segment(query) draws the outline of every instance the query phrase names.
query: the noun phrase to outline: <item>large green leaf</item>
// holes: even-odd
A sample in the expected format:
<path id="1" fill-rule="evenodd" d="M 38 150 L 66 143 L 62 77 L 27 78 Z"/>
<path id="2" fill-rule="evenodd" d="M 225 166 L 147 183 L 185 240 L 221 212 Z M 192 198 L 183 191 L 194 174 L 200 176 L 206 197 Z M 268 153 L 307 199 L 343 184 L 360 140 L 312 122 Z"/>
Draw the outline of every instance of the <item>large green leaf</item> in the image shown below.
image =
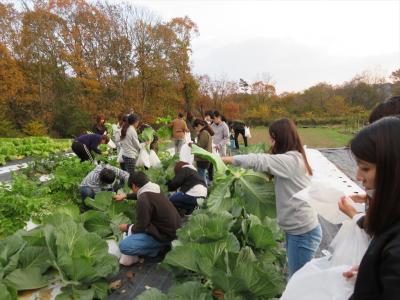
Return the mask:
<path id="1" fill-rule="evenodd" d="M 216 175 L 218 176 L 218 175 L 222 176 L 226 174 L 229 171 L 225 164 L 219 155 L 213 154 L 194 144 L 192 144 L 192 154 L 193 154 L 198 157 L 209 161 L 214 165 Z"/>
<path id="2" fill-rule="evenodd" d="M 113 193 L 111 192 L 110 192 L 103 191 L 96 194 L 94 199 L 90 198 L 87 198 L 84 200 L 86 205 L 101 211 L 107 211 L 111 205 Z"/>
<path id="3" fill-rule="evenodd" d="M 263 225 L 259 224 L 254 224 L 256 225 L 251 226 L 248 233 L 248 237 L 251 245 L 258 249 L 268 249 L 272 247 L 276 246 L 276 242 L 274 238 L 274 236 L 271 230 L 267 227 Z"/>
<path id="4" fill-rule="evenodd" d="M 272 265 L 265 265 L 258 261 L 250 247 L 245 247 L 237 254 L 232 253 L 229 258 L 224 260 L 228 262 L 230 273 L 226 273 L 224 269 L 216 268 L 213 273 L 211 279 L 216 287 L 221 289 L 226 292 L 231 294 L 232 297 L 240 296 L 246 299 L 256 299 L 260 297 L 266 299 L 274 297 L 278 295 L 282 292 L 283 284 L 282 274 L 278 273 L 277 269 Z"/>
<path id="5" fill-rule="evenodd" d="M 95 297 L 95 293 L 94 289 L 87 289 L 83 290 L 70 285 L 71 286 L 63 287 L 61 290 L 62 293 L 56 296 L 55 300 L 91 300 Z"/>
<path id="6" fill-rule="evenodd" d="M 210 276 L 218 260 L 222 259 L 224 252 L 238 252 L 240 247 L 239 243 L 236 238 L 231 232 L 226 238 L 214 242 L 204 243 L 187 243 L 182 245 L 176 246 L 173 250 L 168 253 L 163 262 L 166 267 L 170 266 L 182 268 L 188 270 L 202 274 L 206 276 Z"/>
<path id="7" fill-rule="evenodd" d="M 117 202 L 112 199 L 114 193 L 110 192 L 100 192 L 96 194 L 94 199 L 88 198 L 85 199 L 85 204 L 99 211 L 106 212 L 109 216 L 111 218 L 122 213 L 133 221 L 134 219 L 134 210 L 133 206 L 132 201 L 121 201 Z"/>
<path id="8" fill-rule="evenodd" d="M 177 233 L 178 236 L 181 241 L 194 242 L 205 242 L 218 240 L 227 236 L 228 233 L 233 224 L 234 221 L 232 217 L 229 213 L 225 212 L 225 213 L 216 214 L 214 215 L 200 214 L 192 216 L 183 228 L 179 229 Z"/>
<path id="9" fill-rule="evenodd" d="M 16 300 L 18 299 L 17 292 L 16 290 L 12 288 L 5 285 L 4 283 L 0 282 L 0 299 L 3 300 Z"/>
<path id="10" fill-rule="evenodd" d="M 30 267 L 25 269 L 17 269 L 15 270 L 5 277 L 4 282 L 9 286 L 19 291 L 22 290 L 38 289 L 47 286 L 49 283 L 47 278 L 43 277 L 41 269 L 38 267 Z"/>
<path id="11" fill-rule="evenodd" d="M 21 251 L 19 261 L 19 267 L 23 269 L 35 268 L 39 268 L 42 274 L 48 269 L 51 265 L 49 258 L 49 254 L 47 248 L 48 247 L 34 246 L 27 246 Z"/>
<path id="12" fill-rule="evenodd" d="M 113 234 L 113 232 L 110 226 L 111 221 L 109 217 L 106 213 L 98 211 L 92 210 L 88 211 L 81 215 L 82 221 L 83 221 L 83 225 L 87 231 L 97 233 L 100 237 L 104 238 L 109 236 Z"/>
<path id="13" fill-rule="evenodd" d="M 212 300 L 213 298 L 210 291 L 199 283 L 199 282 L 192 281 L 188 281 L 180 285 L 176 285 L 171 287 L 168 293 L 168 299 L 185 300 Z"/>
<path id="14" fill-rule="evenodd" d="M 273 183 L 268 181 L 267 177 L 263 174 L 252 170 L 246 170 L 245 172 L 241 172 L 236 175 L 237 180 L 235 181 L 234 192 L 235 196 L 243 199 L 244 206 L 247 212 L 256 215 L 261 218 L 265 216 L 273 217 L 276 215 L 275 200 L 275 196 Z"/>

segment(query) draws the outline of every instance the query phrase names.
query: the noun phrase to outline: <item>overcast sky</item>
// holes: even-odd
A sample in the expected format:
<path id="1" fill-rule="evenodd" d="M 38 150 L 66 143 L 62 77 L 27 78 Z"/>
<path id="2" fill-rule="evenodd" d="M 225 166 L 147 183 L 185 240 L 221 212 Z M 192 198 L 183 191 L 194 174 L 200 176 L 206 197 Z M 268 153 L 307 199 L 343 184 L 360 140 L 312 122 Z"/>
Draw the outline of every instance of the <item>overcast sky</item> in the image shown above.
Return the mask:
<path id="1" fill-rule="evenodd" d="M 248 81 L 262 79 L 264 73 L 269 73 L 276 84 L 278 92 L 289 91 L 299 91 L 323 81 L 334 84 L 342 83 L 366 70 L 388 77 L 391 72 L 400 67 L 400 1 L 352 1 L 338 0 L 326 1 L 322 0 L 306 1 L 217 1 L 205 0 L 201 1 L 189 0 L 175 1 L 129 0 L 133 4 L 146 7 L 164 20 L 168 20 L 174 17 L 189 16 L 199 27 L 200 35 L 193 40 L 193 52 L 192 61 L 194 72 L 198 74 L 207 74 L 214 78 L 224 77 L 233 80 L 244 79 Z"/>

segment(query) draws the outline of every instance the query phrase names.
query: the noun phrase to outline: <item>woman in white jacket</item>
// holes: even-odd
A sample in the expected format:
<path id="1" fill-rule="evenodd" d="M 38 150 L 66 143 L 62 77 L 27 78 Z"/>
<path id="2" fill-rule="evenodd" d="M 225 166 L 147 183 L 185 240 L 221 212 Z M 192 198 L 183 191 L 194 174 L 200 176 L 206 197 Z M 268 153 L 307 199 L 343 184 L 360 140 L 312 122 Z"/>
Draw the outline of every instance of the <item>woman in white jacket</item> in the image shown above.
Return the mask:
<path id="1" fill-rule="evenodd" d="M 289 273 L 289 277 L 292 275 L 306 263 L 312 259 L 322 239 L 322 232 L 318 221 L 317 214 L 306 202 L 292 196 L 305 188 L 310 184 L 310 178 L 312 175 L 312 170 L 309 164 L 294 122 L 287 119 L 281 119 L 272 123 L 269 128 L 269 132 L 272 146 L 269 154 L 259 154 L 239 155 L 231 157 L 223 157 L 224 162 L 245 168 L 251 168 L 257 171 L 265 172 L 274 176 L 276 202 L 278 223 L 286 235 L 286 246 L 288 261 Z"/>

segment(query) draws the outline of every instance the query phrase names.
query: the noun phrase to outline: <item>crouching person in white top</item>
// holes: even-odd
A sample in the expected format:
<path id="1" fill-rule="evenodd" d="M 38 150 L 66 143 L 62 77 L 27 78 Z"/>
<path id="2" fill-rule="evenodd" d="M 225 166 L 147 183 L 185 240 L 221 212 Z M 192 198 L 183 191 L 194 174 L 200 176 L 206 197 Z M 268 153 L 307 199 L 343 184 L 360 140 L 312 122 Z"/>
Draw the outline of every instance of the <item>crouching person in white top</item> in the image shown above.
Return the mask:
<path id="1" fill-rule="evenodd" d="M 312 172 L 295 125 L 291 120 L 285 119 L 281 119 L 272 123 L 269 128 L 269 133 L 271 141 L 271 154 L 259 154 L 239 155 L 231 157 L 224 157 L 223 162 L 246 168 L 251 168 L 257 171 L 264 172 L 274 176 L 277 214 L 278 223 L 286 235 L 286 248 L 288 260 L 289 277 L 293 274 L 314 257 L 315 253 L 318 248 L 322 238 L 322 233 L 321 228 L 318 222 L 317 214 L 308 203 L 292 196 L 307 187 L 311 183 L 310 179 Z"/>
<path id="2" fill-rule="evenodd" d="M 207 198 L 207 189 L 206 184 L 203 179 L 198 173 L 194 166 L 182 161 L 177 161 L 174 171 L 176 176 L 168 183 L 168 191 L 178 191 L 169 197 L 170 200 L 180 213 L 181 215 L 186 214 L 191 214 L 197 205 L 197 198 Z"/>

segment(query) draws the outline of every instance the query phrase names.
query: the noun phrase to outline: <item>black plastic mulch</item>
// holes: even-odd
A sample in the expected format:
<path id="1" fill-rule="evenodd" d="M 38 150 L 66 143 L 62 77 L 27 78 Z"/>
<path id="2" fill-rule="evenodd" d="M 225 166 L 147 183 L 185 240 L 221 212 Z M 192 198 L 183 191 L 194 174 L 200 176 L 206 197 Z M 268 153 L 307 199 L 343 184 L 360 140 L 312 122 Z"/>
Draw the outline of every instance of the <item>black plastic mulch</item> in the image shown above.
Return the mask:
<path id="1" fill-rule="evenodd" d="M 121 265 L 120 272 L 110 281 L 114 283 L 120 281 L 120 287 L 113 292 L 107 299 L 122 300 L 132 300 L 137 296 L 144 292 L 147 288 L 154 287 L 166 293 L 172 284 L 173 277 L 172 274 L 160 267 L 158 263 L 162 260 L 160 259 L 154 259 L 152 260 L 148 260 L 143 263 L 140 263 L 130 267 L 122 267 Z"/>

